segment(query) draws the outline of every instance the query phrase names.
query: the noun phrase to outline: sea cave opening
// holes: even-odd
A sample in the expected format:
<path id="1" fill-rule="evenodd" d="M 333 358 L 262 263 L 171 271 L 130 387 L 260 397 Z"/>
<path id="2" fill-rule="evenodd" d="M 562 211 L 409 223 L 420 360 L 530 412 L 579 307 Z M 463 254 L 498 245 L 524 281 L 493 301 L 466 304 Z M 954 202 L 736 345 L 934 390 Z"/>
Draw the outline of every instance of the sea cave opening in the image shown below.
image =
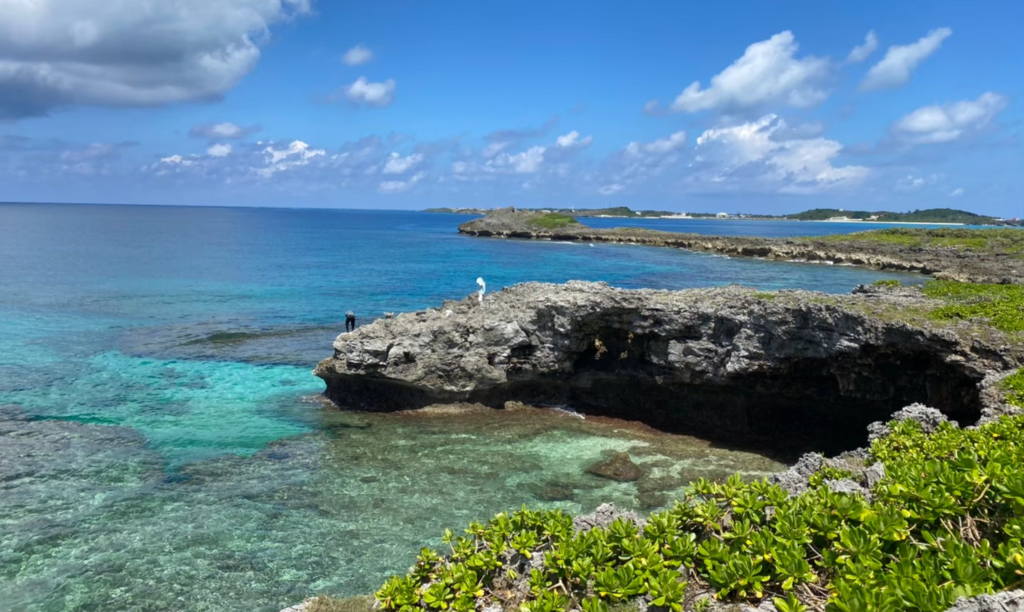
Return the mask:
<path id="1" fill-rule="evenodd" d="M 887 420 L 896 410 L 917 402 L 937 409 L 962 425 L 974 424 L 980 417 L 982 404 L 977 380 L 969 371 L 919 347 L 865 345 L 854 351 L 814 358 L 767 359 L 757 367 L 719 377 L 710 377 L 666 367 L 649 361 L 650 343 L 665 341 L 655 336 L 643 337 L 607 330 L 576 357 L 572 373 L 543 380 L 525 374 L 520 379 L 510 367 L 510 382 L 473 398 L 493 406 L 510 399 L 537 404 L 564 404 L 581 413 L 637 421 L 666 432 L 694 435 L 724 446 L 754 450 L 788 460 L 810 450 L 832 455 L 866 445 L 868 423 Z"/>

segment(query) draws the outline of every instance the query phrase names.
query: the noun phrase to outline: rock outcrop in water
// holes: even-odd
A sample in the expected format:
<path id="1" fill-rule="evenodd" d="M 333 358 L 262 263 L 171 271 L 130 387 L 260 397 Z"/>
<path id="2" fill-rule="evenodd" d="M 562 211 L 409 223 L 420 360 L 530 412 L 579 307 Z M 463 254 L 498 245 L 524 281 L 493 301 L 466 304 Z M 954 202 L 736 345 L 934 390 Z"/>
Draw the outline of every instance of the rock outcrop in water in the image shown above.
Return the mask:
<path id="1" fill-rule="evenodd" d="M 796 291 L 762 294 L 739 287 L 679 291 L 619 290 L 602 283 L 572 282 L 562 285 L 527 283 L 488 295 L 481 306 L 473 299 L 377 322 L 336 338 L 333 356 L 319 363 L 314 373 L 327 383 L 326 395 L 340 407 L 361 410 L 403 410 L 439 403 L 470 401 L 501 408 L 507 400 L 539 405 L 567 405 L 582 413 L 638 420 L 666 431 L 690 433 L 732 444 L 746 444 L 791 454 L 806 450 L 837 452 L 863 444 L 865 426 L 917 401 L 934 407 L 963 424 L 973 423 L 984 413 L 1001 411 L 997 394 L 987 392 L 992 379 L 1024 362 L 1019 344 L 1008 342 L 998 331 L 982 335 L 949 328 L 913 325 L 866 314 L 872 308 L 897 312 L 931 303 L 918 294 L 870 292 L 843 297 Z"/>
<path id="2" fill-rule="evenodd" d="M 666 247 L 736 256 L 789 261 L 802 261 L 857 265 L 881 270 L 918 272 L 949 280 L 1008 284 L 1024 282 L 1024 260 L 1016 253 L 944 247 L 909 247 L 899 244 L 864 240 L 848 241 L 829 241 L 819 238 L 728 237 L 660 231 L 638 228 L 620 228 L 598 229 L 575 223 L 551 229 L 530 223 L 538 217 L 537 213 L 500 208 L 484 217 L 459 225 L 459 232 L 471 236 L 602 243 L 606 242 Z"/>

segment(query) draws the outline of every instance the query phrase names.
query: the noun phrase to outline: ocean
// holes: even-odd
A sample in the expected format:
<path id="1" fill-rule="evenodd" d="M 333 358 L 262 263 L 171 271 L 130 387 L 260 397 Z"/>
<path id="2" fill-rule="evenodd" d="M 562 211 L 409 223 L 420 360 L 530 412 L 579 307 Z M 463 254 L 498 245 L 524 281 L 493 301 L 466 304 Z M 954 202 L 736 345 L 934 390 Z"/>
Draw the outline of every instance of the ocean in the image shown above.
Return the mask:
<path id="1" fill-rule="evenodd" d="M 729 474 L 764 475 L 780 467 L 770 458 L 614 421 L 583 419 L 561 412 L 351 414 L 326 406 L 319 395 L 324 385 L 309 372 L 318 360 L 329 355 L 348 309 L 356 312 L 361 326 L 386 313 L 420 309 L 476 292 L 476 277 L 485 278 L 489 291 L 524 281 L 601 280 L 620 287 L 677 289 L 737 283 L 766 290 L 797 288 L 839 293 L 885 277 L 920 283 L 923 277 L 847 267 L 750 260 L 650 247 L 494 240 L 458 236 L 454 228 L 470 216 L 387 211 L 13 204 L 0 206 L 0 611 L 37 612 L 111 610 L 272 611 L 321 592 L 340 596 L 370 593 L 391 573 L 407 570 L 420 546 L 438 544 L 441 532 L 524 504 L 586 513 L 605 501 L 639 509 L 664 507 L 689 479 Z M 785 236 L 846 232 L 880 228 L 854 223 L 629 220 L 650 227 L 712 234 Z M 601 480 L 584 473 L 587 466 L 612 451 L 627 451 L 651 473 L 647 487 Z M 593 226 L 623 225 L 622 220 L 598 219 Z"/>

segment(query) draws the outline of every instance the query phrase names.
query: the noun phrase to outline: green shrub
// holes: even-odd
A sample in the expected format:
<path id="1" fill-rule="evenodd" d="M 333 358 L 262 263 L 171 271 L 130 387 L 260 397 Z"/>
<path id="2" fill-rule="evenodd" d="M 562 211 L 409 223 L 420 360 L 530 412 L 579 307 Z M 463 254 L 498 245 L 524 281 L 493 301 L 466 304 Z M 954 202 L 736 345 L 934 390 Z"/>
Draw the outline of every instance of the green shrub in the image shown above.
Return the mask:
<path id="1" fill-rule="evenodd" d="M 558 213 L 548 213 L 531 218 L 526 221 L 527 225 L 538 228 L 547 229 L 556 229 L 579 223 L 574 217 Z"/>
<path id="2" fill-rule="evenodd" d="M 528 612 L 555 612 L 570 609 L 599 612 L 649 594 L 655 606 L 676 612 L 707 607 L 694 600 L 689 584 L 711 589 L 719 600 L 756 602 L 770 597 L 783 612 L 801 612 L 811 607 L 829 612 L 936 611 L 947 609 L 957 598 L 1024 586 L 1024 417 L 1006 417 L 976 429 L 966 431 L 948 423 L 925 435 L 915 421 L 889 423 L 891 434 L 871 444 L 870 460 L 885 462 L 885 477 L 875 485 L 871 502 L 859 494 L 833 492 L 823 480 L 850 475 L 838 469 L 818 475 L 808 492 L 790 498 L 784 490 L 765 481 L 746 483 L 737 475 L 720 484 L 698 479 L 671 510 L 650 515 L 643 529 L 624 519 L 580 534 L 573 531 L 571 518 L 561 511 L 522 510 L 497 515 L 485 525 L 472 523 L 464 536 L 444 535 L 451 554 L 444 558 L 424 548 L 408 576 L 390 578 L 375 595 L 383 609 L 404 612 L 448 609 L 471 612 L 481 599 Z M 526 557 L 525 543 L 532 543 L 532 555 L 543 552 L 543 564 L 529 573 L 529 593 L 522 602 L 510 586 L 519 574 L 504 565 Z"/>
<path id="3" fill-rule="evenodd" d="M 987 319 L 992 326 L 1006 332 L 1024 332 L 1024 286 L 1008 284 L 980 284 L 951 281 L 931 280 L 925 283 L 923 290 L 926 296 L 948 302 L 947 306 L 941 307 L 928 314 L 930 318 L 942 320 L 966 320 L 980 318 Z"/>
<path id="4" fill-rule="evenodd" d="M 883 279 L 872 282 L 872 286 L 880 287 L 891 288 L 899 287 L 901 284 L 899 280 L 893 279 Z"/>
<path id="5" fill-rule="evenodd" d="M 1007 402 L 1018 407 L 1024 408 L 1024 368 L 1020 368 L 1001 382 L 1001 387 L 1004 391 Z"/>

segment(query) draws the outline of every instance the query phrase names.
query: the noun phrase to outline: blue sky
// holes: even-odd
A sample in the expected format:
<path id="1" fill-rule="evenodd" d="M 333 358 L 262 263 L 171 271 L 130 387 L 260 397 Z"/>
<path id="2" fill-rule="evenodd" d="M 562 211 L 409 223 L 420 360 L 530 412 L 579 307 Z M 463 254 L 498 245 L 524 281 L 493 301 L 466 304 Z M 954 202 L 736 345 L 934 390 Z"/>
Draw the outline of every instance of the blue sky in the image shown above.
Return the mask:
<path id="1" fill-rule="evenodd" d="M 951 207 L 1004 216 L 1024 216 L 1024 2 L 964 2 L 451 2 L 286 0 L 0 0 L 0 200 L 420 209 L 429 206 L 624 206 L 690 211 L 790 212 L 815 207 L 882 210 Z"/>

